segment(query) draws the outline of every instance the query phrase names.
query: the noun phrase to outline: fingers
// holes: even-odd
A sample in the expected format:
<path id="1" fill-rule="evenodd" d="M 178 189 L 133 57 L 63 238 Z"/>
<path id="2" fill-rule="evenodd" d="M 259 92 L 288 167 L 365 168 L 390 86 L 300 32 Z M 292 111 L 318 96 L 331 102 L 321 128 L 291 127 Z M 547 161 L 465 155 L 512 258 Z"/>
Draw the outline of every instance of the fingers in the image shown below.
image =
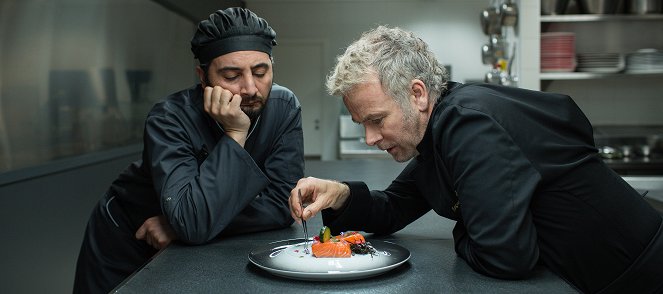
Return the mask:
<path id="1" fill-rule="evenodd" d="M 146 220 L 137 231 L 135 235 L 138 240 L 145 240 L 147 244 L 148 244 L 154 248 L 159 250 L 169 245 L 171 241 L 177 239 L 176 235 L 168 223 L 164 216 L 154 216 Z"/>
<path id="2" fill-rule="evenodd" d="M 321 200 L 313 202 L 306 207 L 305 208 L 303 213 L 304 219 L 309 219 L 313 217 L 320 211 L 330 206 L 326 203 L 326 198 L 321 198 Z"/>
<path id="3" fill-rule="evenodd" d="M 135 234 L 135 238 L 139 240 L 143 240 L 145 239 L 146 231 L 147 230 L 146 227 L 145 223 L 142 225 L 141 225 Z"/>
<path id="4" fill-rule="evenodd" d="M 211 87 L 205 87 L 204 90 L 203 96 L 204 108 L 205 112 L 210 113 L 211 113 L 212 101 L 212 94 L 213 88 Z"/>
<path id="5" fill-rule="evenodd" d="M 239 109 L 241 112 L 241 110 L 240 106 L 242 101 L 242 97 L 241 96 L 237 94 L 233 94 L 229 99 L 226 104 L 228 109 Z M 225 99 L 224 102 L 225 104 Z"/>
<path id="6" fill-rule="evenodd" d="M 299 180 L 295 188 L 291 192 L 289 200 L 291 215 L 295 221 L 307 220 L 315 216 L 321 210 L 329 207 L 329 202 L 332 195 L 326 192 L 326 187 L 327 181 L 312 177 L 308 177 Z M 302 211 L 302 204 L 306 207 Z"/>
<path id="7" fill-rule="evenodd" d="M 212 87 L 205 87 L 203 95 L 205 112 L 206 112 L 214 119 L 221 124 L 227 133 L 242 145 L 251 122 L 249 117 L 242 111 L 241 107 L 242 97 L 238 94 L 234 94 L 230 91 L 219 86 Z"/>
<path id="8" fill-rule="evenodd" d="M 301 221 L 301 214 L 302 200 L 299 196 L 299 193 L 303 193 L 304 192 L 300 192 L 301 187 L 300 186 L 301 180 L 299 180 L 297 185 L 291 192 L 291 194 L 289 198 L 289 204 L 290 208 L 291 216 L 296 222 L 300 223 Z M 302 197 L 304 197 L 304 194 L 302 194 Z"/>
<path id="9" fill-rule="evenodd" d="M 205 87 L 203 95 L 204 103 L 204 107 L 205 111 L 214 117 L 227 113 L 232 109 L 239 109 L 239 105 L 241 104 L 241 97 L 219 86 L 212 87 Z"/>
<path id="10" fill-rule="evenodd" d="M 159 236 L 154 236 L 158 238 L 156 238 L 153 240 L 151 245 L 156 249 L 162 249 L 168 246 L 172 240 L 172 239 L 165 235 L 157 235 Z"/>

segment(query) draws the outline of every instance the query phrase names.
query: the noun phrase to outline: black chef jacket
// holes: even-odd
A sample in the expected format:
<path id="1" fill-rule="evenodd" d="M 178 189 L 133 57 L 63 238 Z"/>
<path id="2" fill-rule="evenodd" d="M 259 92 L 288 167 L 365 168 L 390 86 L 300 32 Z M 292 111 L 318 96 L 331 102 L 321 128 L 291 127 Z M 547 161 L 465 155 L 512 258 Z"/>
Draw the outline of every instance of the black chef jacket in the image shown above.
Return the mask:
<path id="1" fill-rule="evenodd" d="M 663 252 L 663 238 L 660 231 L 662 218 L 638 193 L 602 162 L 594 145 L 592 126 L 569 96 L 484 84 L 466 85 L 450 82 L 448 89 L 436 103 L 423 139 L 417 147 L 419 153 L 385 191 L 369 191 L 364 183 L 348 182 L 352 195 L 340 211 L 323 210 L 323 221 L 336 232 L 355 229 L 382 234 L 394 233 L 432 209 L 438 214 L 457 221 L 453 232 L 456 252 L 476 271 L 496 278 L 515 279 L 526 277 L 539 261 L 582 292 L 596 292 L 608 288 L 643 256 L 653 252 Z M 644 291 L 662 287 L 663 271 L 640 264 L 639 271 L 649 270 L 650 279 L 642 283 Z M 663 261 L 658 253 L 658 262 Z"/>
<path id="2" fill-rule="evenodd" d="M 304 163 L 300 104 L 294 94 L 287 88 L 274 84 L 259 119 L 252 123 L 244 147 L 225 134 L 222 127 L 203 110 L 202 86 L 198 85 L 173 94 L 154 106 L 148 115 L 145 124 L 143 157 L 129 166 L 112 184 L 93 212 L 88 223 L 77 263 L 74 293 L 107 293 L 147 261 L 157 252 L 144 241 L 135 239 L 135 233 L 147 218 L 159 215 L 165 216 L 181 242 L 192 244 L 204 243 L 220 235 L 242 233 L 287 227 L 293 223 L 288 206 L 288 198 L 291 190 L 303 175 Z"/>
<path id="3" fill-rule="evenodd" d="M 142 159 L 134 163 L 112 184 L 109 192 L 131 217 L 134 231 L 149 217 L 164 214 L 181 241 L 195 244 L 207 242 L 223 231 L 248 232 L 285 227 L 292 224 L 287 201 L 290 191 L 303 175 L 304 163 L 300 105 L 294 94 L 287 88 L 274 84 L 263 111 L 258 121 L 251 125 L 250 133 L 243 148 L 223 132 L 222 127 L 203 110 L 202 86 L 198 85 L 174 94 L 155 106 L 146 118 Z"/>

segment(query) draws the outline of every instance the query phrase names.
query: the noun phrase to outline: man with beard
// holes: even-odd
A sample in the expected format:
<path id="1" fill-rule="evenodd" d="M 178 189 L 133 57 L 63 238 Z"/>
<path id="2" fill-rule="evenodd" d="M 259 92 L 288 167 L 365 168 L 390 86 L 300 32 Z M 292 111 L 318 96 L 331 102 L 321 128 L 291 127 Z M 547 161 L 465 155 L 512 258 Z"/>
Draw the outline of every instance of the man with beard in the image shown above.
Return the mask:
<path id="1" fill-rule="evenodd" d="M 276 34 L 266 21 L 247 9 L 229 8 L 210 15 L 209 19 L 201 21 L 191 41 L 192 51 L 200 63 L 196 70 L 201 84 L 170 95 L 153 107 L 146 119 L 142 159 L 131 164 L 112 184 L 93 211 L 89 220 L 77 264 L 74 293 L 107 293 L 146 262 L 159 250 L 175 239 L 186 244 L 202 244 L 218 236 L 282 228 L 292 225 L 287 202 L 289 192 L 303 175 L 304 162 L 300 104 L 294 94 L 288 89 L 273 83 L 273 63 L 271 52 Z"/>
<path id="2" fill-rule="evenodd" d="M 379 27 L 366 33 L 341 55 L 327 82 L 329 93 L 341 96 L 354 121 L 364 125 L 367 145 L 376 145 L 400 162 L 411 161 L 385 191 L 372 191 L 362 182 L 340 182 L 311 178 L 301 179 L 290 195 L 291 216 L 296 219 L 308 219 L 322 210 L 323 223 L 334 231 L 359 230 L 380 234 L 394 233 L 431 210 L 456 222 L 453 232 L 456 253 L 477 272 L 501 279 L 526 279 L 537 264 L 541 263 L 580 291 L 588 293 L 661 293 L 663 289 L 663 239 L 661 215 L 618 175 L 603 163 L 595 147 L 590 123 L 569 96 L 487 84 L 462 84 L 449 81 L 444 70 L 426 44 L 413 34 L 397 28 Z M 310 204 L 301 210 L 301 202 Z"/>

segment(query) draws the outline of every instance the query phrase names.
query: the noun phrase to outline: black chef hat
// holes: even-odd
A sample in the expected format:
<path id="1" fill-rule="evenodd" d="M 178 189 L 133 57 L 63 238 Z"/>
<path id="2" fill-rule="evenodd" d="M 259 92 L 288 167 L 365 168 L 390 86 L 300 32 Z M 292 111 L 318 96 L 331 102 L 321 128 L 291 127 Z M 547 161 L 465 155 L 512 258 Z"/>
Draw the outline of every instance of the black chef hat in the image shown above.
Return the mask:
<path id="1" fill-rule="evenodd" d="M 223 10 L 219 10 L 212 14 L 208 19 L 201 21 L 198 25 L 197 30 L 191 41 L 191 49 L 195 57 L 199 60 L 200 64 L 206 64 L 218 56 L 232 52 L 248 50 L 265 52 L 271 56 L 272 47 L 276 45 L 275 39 L 276 35 L 275 31 L 270 27 L 266 20 L 262 19 L 248 9 L 234 7 Z"/>

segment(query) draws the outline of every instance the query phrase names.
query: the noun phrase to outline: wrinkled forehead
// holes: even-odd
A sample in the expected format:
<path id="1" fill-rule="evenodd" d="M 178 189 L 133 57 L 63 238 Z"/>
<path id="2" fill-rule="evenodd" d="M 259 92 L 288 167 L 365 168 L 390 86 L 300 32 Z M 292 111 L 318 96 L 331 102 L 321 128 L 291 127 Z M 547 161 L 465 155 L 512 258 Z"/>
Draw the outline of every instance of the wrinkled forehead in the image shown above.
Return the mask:
<path id="1" fill-rule="evenodd" d="M 378 115 L 389 113 L 395 105 L 395 101 L 383 91 L 381 84 L 377 81 L 370 82 L 357 84 L 343 96 L 343 102 L 350 113 L 354 122 L 361 123 Z"/>

